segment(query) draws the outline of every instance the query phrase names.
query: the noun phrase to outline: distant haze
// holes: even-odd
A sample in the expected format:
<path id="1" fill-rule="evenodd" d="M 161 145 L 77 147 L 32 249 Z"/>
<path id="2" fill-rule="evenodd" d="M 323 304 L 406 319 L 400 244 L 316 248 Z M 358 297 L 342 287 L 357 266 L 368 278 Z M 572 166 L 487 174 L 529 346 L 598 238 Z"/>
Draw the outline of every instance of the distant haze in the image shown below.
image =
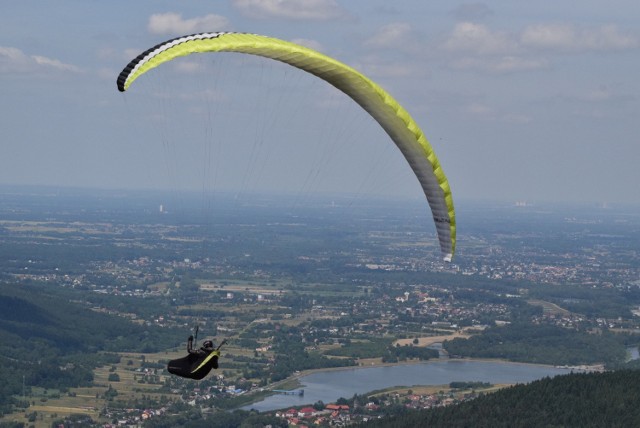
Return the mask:
<path id="1" fill-rule="evenodd" d="M 39 1 L 0 3 L 0 142 L 0 184 L 86 187 L 90 188 L 191 190 L 214 194 L 220 192 L 283 192 L 305 197 L 325 192 L 422 198 L 417 181 L 388 137 L 351 101 L 322 82 L 279 64 L 239 55 L 205 55 L 184 58 L 146 74 L 125 94 L 118 93 L 115 82 L 119 71 L 137 54 L 171 37 L 203 31 L 242 31 L 274 36 L 316 49 L 360 70 L 390 92 L 413 116 L 429 139 L 449 179 L 455 200 L 490 199 L 527 203 L 546 201 L 592 201 L 600 203 L 640 203 L 640 140 L 640 87 L 637 76 L 640 65 L 640 3 L 632 0 L 529 2 L 457 2 L 443 1 L 321 0 L 296 4 L 268 0 L 207 2 L 155 0 L 95 2 Z"/>

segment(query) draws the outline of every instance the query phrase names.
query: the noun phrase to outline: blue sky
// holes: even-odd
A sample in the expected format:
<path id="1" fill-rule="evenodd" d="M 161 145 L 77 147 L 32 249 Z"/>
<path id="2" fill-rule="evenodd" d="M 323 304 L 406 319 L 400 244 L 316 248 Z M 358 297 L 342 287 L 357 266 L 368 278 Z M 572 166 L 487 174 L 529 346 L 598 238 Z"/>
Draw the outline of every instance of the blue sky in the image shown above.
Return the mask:
<path id="1" fill-rule="evenodd" d="M 229 57 L 188 59 L 146 75 L 125 94 L 118 93 L 115 82 L 119 71 L 137 54 L 169 38 L 201 31 L 237 31 L 263 34 L 308 45 L 359 69 L 390 92 L 413 116 L 430 140 L 444 168 L 456 199 L 499 199 L 509 201 L 579 201 L 640 203 L 640 3 L 634 0 L 590 1 L 489 2 L 344 0 L 108 1 L 63 0 L 59 1 L 4 1 L 0 3 L 0 184 L 19 184 L 113 188 L 178 188 L 255 191 L 329 192 L 342 191 L 420 197 L 420 188 L 396 150 L 380 131 L 346 101 L 323 85 L 273 64 Z"/>

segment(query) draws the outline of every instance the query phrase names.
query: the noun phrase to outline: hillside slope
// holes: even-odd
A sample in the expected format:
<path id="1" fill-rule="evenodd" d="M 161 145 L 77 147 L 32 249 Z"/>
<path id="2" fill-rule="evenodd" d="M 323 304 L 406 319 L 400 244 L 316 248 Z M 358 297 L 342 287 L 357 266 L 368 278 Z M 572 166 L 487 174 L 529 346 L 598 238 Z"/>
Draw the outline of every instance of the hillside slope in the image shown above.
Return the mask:
<path id="1" fill-rule="evenodd" d="M 627 427 L 640 426 L 640 370 L 622 370 L 613 372 L 572 374 L 543 379 L 526 385 L 517 385 L 453 406 L 403 414 L 396 417 L 363 425 L 369 428 L 432 427 Z"/>

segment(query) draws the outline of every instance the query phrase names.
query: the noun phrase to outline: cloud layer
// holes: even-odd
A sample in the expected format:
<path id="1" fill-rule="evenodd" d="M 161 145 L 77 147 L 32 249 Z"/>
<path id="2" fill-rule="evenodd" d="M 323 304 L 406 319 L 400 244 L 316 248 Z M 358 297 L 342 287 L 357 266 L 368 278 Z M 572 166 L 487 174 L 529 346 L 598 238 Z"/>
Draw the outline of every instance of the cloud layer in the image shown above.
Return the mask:
<path id="1" fill-rule="evenodd" d="M 170 35 L 181 35 L 200 32 L 208 32 L 225 31 L 230 29 L 230 24 L 228 18 L 214 14 L 210 14 L 200 17 L 188 19 L 184 19 L 181 14 L 172 12 L 165 13 L 153 14 L 149 19 L 147 28 L 149 32 L 153 34 Z"/>
<path id="2" fill-rule="evenodd" d="M 307 0 L 303 1 L 297 0 L 233 0 L 233 6 L 244 15 L 251 18 L 258 19 L 264 19 L 275 18 L 295 20 L 314 20 L 318 21 L 334 19 L 338 19 L 346 17 L 346 13 L 338 4 L 335 0 Z"/>
<path id="3" fill-rule="evenodd" d="M 69 64 L 64 63 L 60 60 L 54 59 L 39 55 L 28 55 L 19 49 L 12 47 L 6 47 L 0 46 L 0 73 L 33 73 L 47 70 L 49 71 L 54 70 L 78 73 L 82 71 L 79 67 Z"/>
<path id="4" fill-rule="evenodd" d="M 566 52 L 623 50 L 637 48 L 639 44 L 638 38 L 624 33 L 614 25 L 608 25 L 592 28 L 581 28 L 568 24 L 542 24 L 527 27 L 520 36 L 520 43 L 524 46 L 534 48 Z"/>
<path id="5" fill-rule="evenodd" d="M 529 25 L 519 32 L 510 32 L 494 30 L 483 24 L 472 22 L 461 22 L 456 24 L 440 46 L 441 50 L 448 53 L 451 57 L 449 65 L 457 69 L 471 69 L 499 73 L 534 70 L 548 67 L 551 61 L 547 56 L 562 54 L 592 53 L 628 50 L 640 47 L 640 40 L 636 36 L 623 32 L 614 25 L 606 25 L 584 28 L 569 24 L 543 24 Z"/>

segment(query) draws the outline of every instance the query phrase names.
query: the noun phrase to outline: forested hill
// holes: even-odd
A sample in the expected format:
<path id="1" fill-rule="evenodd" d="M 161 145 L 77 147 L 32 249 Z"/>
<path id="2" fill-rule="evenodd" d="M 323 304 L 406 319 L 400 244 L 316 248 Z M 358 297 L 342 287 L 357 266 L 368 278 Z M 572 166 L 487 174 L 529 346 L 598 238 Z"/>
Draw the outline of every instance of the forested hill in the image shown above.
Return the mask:
<path id="1" fill-rule="evenodd" d="M 527 385 L 519 385 L 501 390 L 458 405 L 422 411 L 410 412 L 388 419 L 379 420 L 362 426 L 369 428 L 430 427 L 623 427 L 640 427 L 640 370 L 621 370 L 613 372 L 581 374 L 572 374 L 543 379 Z"/>
<path id="2" fill-rule="evenodd" d="M 3 351 L 0 355 L 12 357 L 18 347 L 33 350 L 47 350 L 47 354 L 65 355 L 77 352 L 116 351 L 132 351 L 153 352 L 173 346 L 180 342 L 180 337 L 153 326 L 143 325 L 118 316 L 111 315 L 90 309 L 88 302 L 82 300 L 82 294 L 45 286 L 17 286 L 0 282 L 0 334 Z M 130 307 L 124 311 L 133 311 Z M 28 337 L 29 343 L 24 342 Z M 25 357 L 15 357 L 21 359 Z"/>
<path id="3" fill-rule="evenodd" d="M 71 297 L 79 297 L 79 293 L 68 293 L 64 290 L 42 286 L 18 286 L 0 282 L 0 415 L 11 410 L 15 400 L 14 396 L 22 392 L 24 385 L 61 389 L 90 384 L 94 367 L 112 362 L 118 356 L 109 352 L 124 351 L 152 352 L 179 344 L 182 337 L 170 330 L 136 323 L 122 317 L 99 312 L 89 308 L 86 302 L 71 301 Z"/>

